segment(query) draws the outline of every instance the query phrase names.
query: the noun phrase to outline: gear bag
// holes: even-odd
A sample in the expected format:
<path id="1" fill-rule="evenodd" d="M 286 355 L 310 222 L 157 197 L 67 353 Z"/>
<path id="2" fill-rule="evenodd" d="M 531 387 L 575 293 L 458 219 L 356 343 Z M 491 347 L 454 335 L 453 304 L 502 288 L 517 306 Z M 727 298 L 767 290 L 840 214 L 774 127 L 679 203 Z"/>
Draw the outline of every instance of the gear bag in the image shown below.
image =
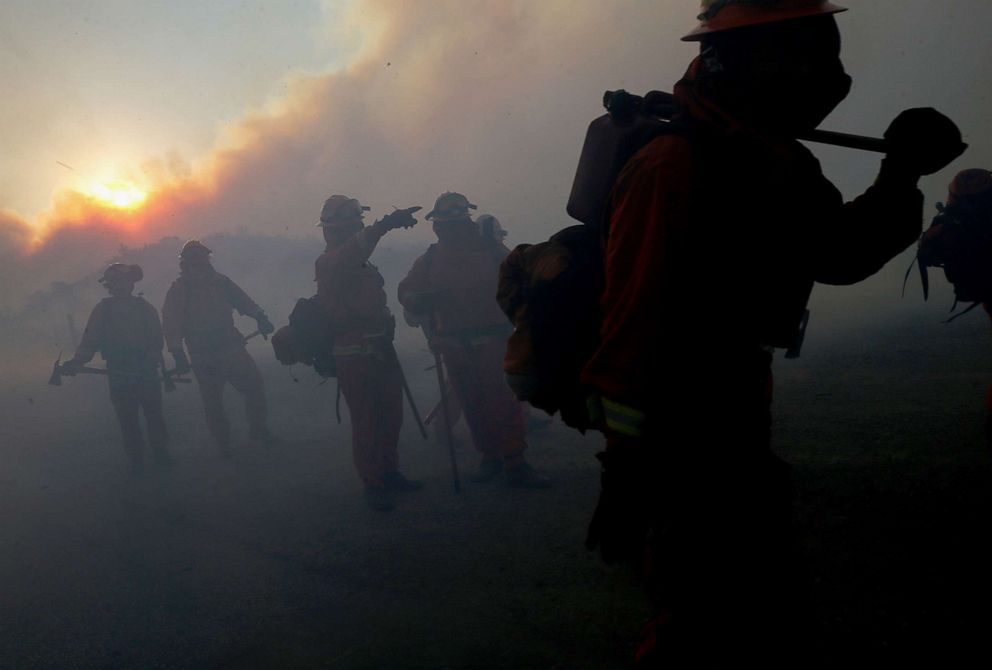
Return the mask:
<path id="1" fill-rule="evenodd" d="M 918 248 L 917 261 L 926 296 L 929 283 L 927 273 L 929 267 L 942 268 L 947 279 L 953 286 L 955 298 L 953 312 L 959 302 L 972 304 L 968 309 L 955 315 L 952 319 L 965 313 L 981 303 L 992 301 L 992 207 L 967 200 L 961 200 L 947 206 L 937 203 L 938 213 L 921 237 Z"/>
<path id="2" fill-rule="evenodd" d="M 566 424 L 583 431 L 591 427 L 586 410 L 586 395 L 580 380 L 581 371 L 598 343 L 600 321 L 599 302 L 604 282 L 603 251 L 599 235 L 590 226 L 576 225 L 564 229 L 543 243 L 517 246 L 501 265 L 497 301 L 515 327 L 508 340 L 504 365 L 507 381 L 517 398 L 552 415 L 560 411 Z"/>
<path id="3" fill-rule="evenodd" d="M 334 328 L 333 322 L 314 297 L 308 298 L 299 298 L 289 317 L 289 325 L 279 329 L 271 339 L 276 358 L 284 365 L 299 363 L 312 366 L 319 375 L 326 378 L 336 377 L 336 367 L 333 354 Z"/>
<path id="4" fill-rule="evenodd" d="M 515 328 L 508 340 L 504 365 L 507 381 L 517 398 L 552 415 L 560 411 L 564 423 L 583 432 L 594 426 L 587 409 L 587 392 L 580 380 L 582 370 L 598 345 L 601 318 L 599 302 L 604 288 L 604 243 L 607 233 L 610 194 L 618 176 L 630 158 L 658 136 L 682 131 L 680 126 L 662 119 L 672 116 L 671 97 L 654 91 L 643 98 L 620 91 L 605 93 L 603 101 L 608 113 L 594 120 L 588 128 L 567 206 L 568 214 L 585 225 L 568 226 L 543 243 L 517 246 L 501 264 L 497 301 Z"/>

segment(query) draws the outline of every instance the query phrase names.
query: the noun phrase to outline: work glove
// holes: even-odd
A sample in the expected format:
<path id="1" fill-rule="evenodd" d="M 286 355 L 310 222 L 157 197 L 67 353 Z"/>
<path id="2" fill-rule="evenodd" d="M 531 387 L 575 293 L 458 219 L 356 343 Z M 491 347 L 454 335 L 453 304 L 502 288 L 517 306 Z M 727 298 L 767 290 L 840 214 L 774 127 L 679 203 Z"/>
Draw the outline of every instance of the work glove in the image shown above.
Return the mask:
<path id="1" fill-rule="evenodd" d="M 74 357 L 59 365 L 61 373 L 67 376 L 76 376 L 85 363 L 81 360 Z"/>
<path id="2" fill-rule="evenodd" d="M 180 376 L 190 372 L 191 366 L 186 356 L 185 352 L 181 349 L 171 352 L 174 360 L 174 374 Z"/>
<path id="3" fill-rule="evenodd" d="M 398 209 L 380 219 L 373 224 L 381 234 L 397 228 L 408 228 L 416 225 L 417 221 L 414 217 L 413 214 L 423 208 L 419 206 L 415 206 L 404 209 Z"/>
<path id="4" fill-rule="evenodd" d="M 255 317 L 259 332 L 264 336 L 267 336 L 275 331 L 274 326 L 264 313 Z"/>
<path id="5" fill-rule="evenodd" d="M 918 176 L 933 174 L 948 165 L 965 151 L 968 145 L 963 142 L 960 130 L 949 118 L 932 108 L 915 108 L 901 112 L 884 133 L 887 151 L 886 163 L 908 173 Z"/>
<path id="6" fill-rule="evenodd" d="M 651 528 L 652 513 L 655 506 L 650 495 L 652 472 L 642 454 L 645 445 L 640 440 L 630 439 L 617 447 L 611 439 L 611 449 L 596 455 L 602 464 L 600 496 L 587 531 L 586 548 L 591 551 L 598 549 L 604 562 L 609 564 L 621 562 L 637 566 L 642 562 Z"/>

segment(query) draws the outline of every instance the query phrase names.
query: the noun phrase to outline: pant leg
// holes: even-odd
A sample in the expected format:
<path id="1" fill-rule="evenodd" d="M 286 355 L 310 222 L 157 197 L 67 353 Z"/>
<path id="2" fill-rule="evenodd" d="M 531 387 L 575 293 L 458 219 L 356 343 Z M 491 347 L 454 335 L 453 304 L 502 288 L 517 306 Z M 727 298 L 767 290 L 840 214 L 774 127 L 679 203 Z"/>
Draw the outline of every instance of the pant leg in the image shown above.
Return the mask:
<path id="1" fill-rule="evenodd" d="M 741 383 L 731 386 L 732 405 L 722 405 L 717 416 L 698 385 L 685 394 L 690 400 L 671 399 L 670 420 L 648 437 L 645 447 L 656 456 L 649 465 L 653 521 L 645 567 L 645 584 L 665 633 L 652 659 L 660 667 L 682 667 L 694 658 L 692 667 L 730 667 L 756 661 L 769 668 L 786 667 L 814 642 L 815 630 L 809 587 L 793 523 L 793 494 L 790 468 L 769 450 L 771 379 L 767 377 L 750 384 Z M 721 646 L 707 643 L 720 638 Z"/>
<path id="2" fill-rule="evenodd" d="M 267 429 L 267 404 L 263 379 L 259 370 L 253 358 L 244 348 L 238 348 L 225 353 L 226 379 L 243 395 L 248 423 L 252 434 L 265 433 Z"/>
<path id="3" fill-rule="evenodd" d="M 504 343 L 497 339 L 492 339 L 477 346 L 461 350 L 453 349 L 450 354 L 446 354 L 446 362 L 476 448 L 487 458 L 501 458 L 511 466 L 521 461 L 526 448 L 525 431 L 522 408 L 506 384 L 502 368 Z"/>
<path id="4" fill-rule="evenodd" d="M 378 419 L 376 423 L 375 448 L 377 460 L 383 472 L 392 472 L 398 470 L 398 459 L 397 448 L 403 420 L 403 404 L 402 371 L 395 357 L 389 357 L 382 359 L 375 357 L 376 379 L 376 388 L 374 396 L 376 401 L 376 412 Z"/>
<path id="5" fill-rule="evenodd" d="M 161 383 L 156 379 L 143 380 L 139 388 L 139 401 L 146 421 L 148 441 L 153 451 L 164 451 L 169 443 L 169 436 L 164 417 L 162 401 L 162 390 Z"/>
<path id="6" fill-rule="evenodd" d="M 135 391 L 137 385 L 124 381 L 112 380 L 109 385 L 111 400 L 121 429 L 124 449 L 132 463 L 140 464 L 143 460 L 143 440 L 139 420 L 139 400 L 138 395 Z"/>
<path id="7" fill-rule="evenodd" d="M 986 409 L 987 409 L 985 426 L 988 445 L 992 448 L 992 385 L 988 389 L 986 399 Z"/>
<path id="8" fill-rule="evenodd" d="M 443 350 L 442 358 L 450 385 L 454 392 L 472 438 L 473 446 L 485 458 L 500 458 L 498 447 L 489 440 L 482 421 L 484 400 L 473 363 L 467 351 L 456 346 Z"/>
<path id="9" fill-rule="evenodd" d="M 227 447 L 230 442 L 230 426 L 224 410 L 223 401 L 223 392 L 226 381 L 224 373 L 224 369 L 218 356 L 205 356 L 194 359 L 193 368 L 204 407 L 207 426 L 215 442 L 222 447 Z"/>
<path id="10" fill-rule="evenodd" d="M 366 486 L 382 486 L 385 472 L 382 466 L 380 457 L 377 451 L 376 381 L 374 377 L 374 357 L 365 355 L 336 356 L 337 377 L 341 392 L 347 404 L 351 421 L 353 458 L 357 472 Z"/>

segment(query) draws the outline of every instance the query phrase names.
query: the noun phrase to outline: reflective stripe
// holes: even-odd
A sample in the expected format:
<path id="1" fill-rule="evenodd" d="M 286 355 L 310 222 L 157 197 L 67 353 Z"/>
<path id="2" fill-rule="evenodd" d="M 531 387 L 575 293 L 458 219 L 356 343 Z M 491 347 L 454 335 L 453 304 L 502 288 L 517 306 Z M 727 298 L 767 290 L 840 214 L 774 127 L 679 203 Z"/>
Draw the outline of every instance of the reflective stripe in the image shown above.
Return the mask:
<path id="1" fill-rule="evenodd" d="M 632 407 L 622 404 L 605 397 L 601 397 L 607 428 L 622 435 L 633 437 L 640 437 L 643 433 L 643 426 L 645 419 L 644 413 Z"/>
<path id="2" fill-rule="evenodd" d="M 336 356 L 373 355 L 380 353 L 380 346 L 377 342 L 386 336 L 385 332 L 379 332 L 360 335 L 365 342 L 347 345 L 336 345 L 332 347 L 332 354 Z"/>

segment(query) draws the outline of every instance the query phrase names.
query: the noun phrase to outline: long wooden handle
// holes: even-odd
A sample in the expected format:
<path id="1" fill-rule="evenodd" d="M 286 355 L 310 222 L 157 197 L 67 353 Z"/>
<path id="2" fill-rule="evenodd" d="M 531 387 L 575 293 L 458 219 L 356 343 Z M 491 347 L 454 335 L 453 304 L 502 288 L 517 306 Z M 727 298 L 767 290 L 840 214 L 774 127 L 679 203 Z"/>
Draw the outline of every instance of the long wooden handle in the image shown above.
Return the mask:
<path id="1" fill-rule="evenodd" d="M 816 129 L 797 138 L 818 143 L 879 153 L 887 153 L 886 143 L 883 139 L 825 130 Z"/>

